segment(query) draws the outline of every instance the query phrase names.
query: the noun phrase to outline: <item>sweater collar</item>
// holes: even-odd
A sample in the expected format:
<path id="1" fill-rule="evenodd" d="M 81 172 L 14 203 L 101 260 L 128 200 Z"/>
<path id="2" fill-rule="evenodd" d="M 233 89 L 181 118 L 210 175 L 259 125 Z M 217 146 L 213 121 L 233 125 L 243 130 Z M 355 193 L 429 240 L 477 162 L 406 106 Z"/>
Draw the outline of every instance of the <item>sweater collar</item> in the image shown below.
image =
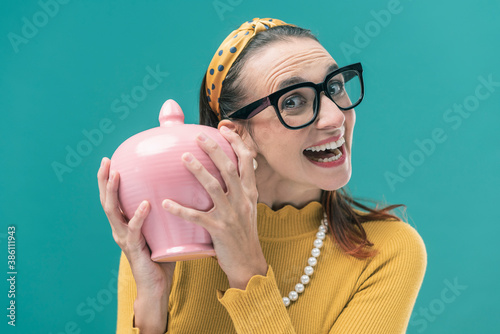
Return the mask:
<path id="1" fill-rule="evenodd" d="M 258 203 L 257 208 L 257 215 L 258 233 L 259 237 L 267 237 L 271 238 L 276 237 L 290 237 L 300 235 L 306 233 L 317 232 L 319 226 L 323 217 L 323 209 L 322 204 L 316 201 L 312 201 L 300 210 L 290 205 L 288 205 L 276 211 L 273 210 L 264 203 Z"/>

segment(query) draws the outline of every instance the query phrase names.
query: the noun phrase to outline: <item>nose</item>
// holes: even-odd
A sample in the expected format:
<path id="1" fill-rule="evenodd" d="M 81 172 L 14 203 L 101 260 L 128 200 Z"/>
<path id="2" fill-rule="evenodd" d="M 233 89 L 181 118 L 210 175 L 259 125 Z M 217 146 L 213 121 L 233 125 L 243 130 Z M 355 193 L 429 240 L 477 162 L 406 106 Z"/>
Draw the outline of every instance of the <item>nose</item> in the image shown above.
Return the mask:
<path id="1" fill-rule="evenodd" d="M 345 121 L 345 113 L 340 109 L 339 109 L 335 103 L 322 93 L 321 95 L 317 119 L 316 120 L 316 127 L 319 129 L 330 129 L 338 128 L 342 127 Z"/>

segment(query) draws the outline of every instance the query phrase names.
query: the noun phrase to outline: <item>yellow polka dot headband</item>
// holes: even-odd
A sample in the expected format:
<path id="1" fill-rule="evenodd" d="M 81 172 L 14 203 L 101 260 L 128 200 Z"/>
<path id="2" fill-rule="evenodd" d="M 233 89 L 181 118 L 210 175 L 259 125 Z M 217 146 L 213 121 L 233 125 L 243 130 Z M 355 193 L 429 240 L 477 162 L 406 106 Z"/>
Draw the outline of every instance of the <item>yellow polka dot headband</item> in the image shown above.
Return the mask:
<path id="1" fill-rule="evenodd" d="M 255 17 L 252 21 L 248 21 L 242 24 L 238 29 L 231 32 L 227 38 L 222 43 L 213 57 L 206 74 L 206 96 L 211 108 L 217 116 L 221 121 L 221 115 L 219 103 L 220 94 L 224 80 L 230 68 L 251 38 L 261 31 L 280 25 L 287 25 L 287 23 L 277 19 L 266 18 L 260 19 Z"/>

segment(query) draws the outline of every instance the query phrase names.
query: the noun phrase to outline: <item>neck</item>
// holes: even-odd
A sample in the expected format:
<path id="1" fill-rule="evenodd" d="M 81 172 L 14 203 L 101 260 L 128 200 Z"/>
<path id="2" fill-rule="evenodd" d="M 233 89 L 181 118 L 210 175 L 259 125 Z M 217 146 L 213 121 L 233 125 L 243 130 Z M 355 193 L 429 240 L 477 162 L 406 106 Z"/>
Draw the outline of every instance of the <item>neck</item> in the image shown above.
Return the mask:
<path id="1" fill-rule="evenodd" d="M 256 181 L 258 193 L 259 195 L 258 202 L 266 204 L 269 207 L 276 211 L 287 205 L 291 205 L 299 210 L 304 207 L 309 203 L 313 201 L 320 201 L 321 197 L 321 189 L 315 188 L 309 188 L 286 179 L 279 175 L 261 170 L 257 169 L 256 174 Z"/>

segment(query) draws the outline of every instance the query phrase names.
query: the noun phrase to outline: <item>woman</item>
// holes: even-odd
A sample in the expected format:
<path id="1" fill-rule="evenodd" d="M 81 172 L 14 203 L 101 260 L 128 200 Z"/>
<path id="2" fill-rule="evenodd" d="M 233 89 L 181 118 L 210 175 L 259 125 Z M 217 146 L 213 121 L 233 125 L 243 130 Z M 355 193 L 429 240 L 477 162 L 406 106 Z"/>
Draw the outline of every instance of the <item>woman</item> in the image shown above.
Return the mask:
<path id="1" fill-rule="evenodd" d="M 341 68 L 309 31 L 277 20 L 255 18 L 231 33 L 217 50 L 203 80 L 200 92 L 200 122 L 217 128 L 232 146 L 238 158 L 238 167 L 234 165 L 213 140 L 202 133 L 198 137 L 198 144 L 211 158 L 220 171 L 228 188 L 225 194 L 219 184 L 188 151 L 183 156 L 184 164 L 204 186 L 214 202 L 214 208 L 207 212 L 192 210 L 165 198 L 164 209 L 206 228 L 213 240 L 216 257 L 173 263 L 151 262 L 149 249 L 140 230 L 150 205 L 144 201 L 128 223 L 118 207 L 117 193 L 119 174 L 109 170 L 110 160 L 104 158 L 98 174 L 101 202 L 112 227 L 114 239 L 122 249 L 118 293 L 118 332 L 151 333 L 253 333 L 404 333 L 425 274 L 427 257 L 424 243 L 415 229 L 388 212 L 398 205 L 379 210 L 366 207 L 350 198 L 342 189 L 350 180 L 352 139 L 355 120 L 354 107 L 361 102 L 363 95 L 362 69 L 360 63 Z"/>

